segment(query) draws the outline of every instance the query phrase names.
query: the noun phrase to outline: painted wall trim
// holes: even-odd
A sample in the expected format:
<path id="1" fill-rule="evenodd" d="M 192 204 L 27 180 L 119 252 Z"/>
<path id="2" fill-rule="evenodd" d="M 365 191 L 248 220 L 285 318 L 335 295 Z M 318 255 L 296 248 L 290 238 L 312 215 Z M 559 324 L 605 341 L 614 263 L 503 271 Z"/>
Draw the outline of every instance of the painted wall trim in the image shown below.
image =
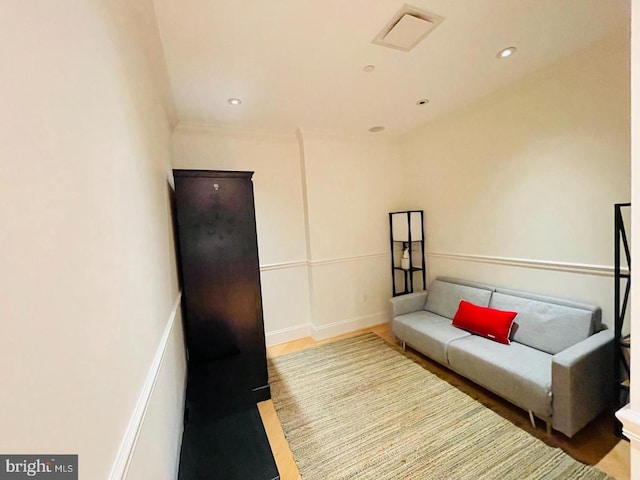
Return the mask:
<path id="1" fill-rule="evenodd" d="M 390 256 L 390 253 L 374 253 L 354 256 L 333 258 L 317 260 L 313 260 L 309 261 L 309 265 L 313 267 L 316 266 L 320 266 L 329 265 L 347 262 L 359 261 L 372 259 L 387 258 Z"/>
<path id="2" fill-rule="evenodd" d="M 310 336 L 310 324 L 306 323 L 272 331 L 265 334 L 266 342 L 267 347 L 303 338 Z"/>
<path id="3" fill-rule="evenodd" d="M 390 254 L 388 253 L 371 253 L 373 254 L 368 254 L 346 257 L 339 257 L 317 260 L 300 260 L 268 264 L 264 264 L 260 266 L 260 271 L 267 271 L 290 268 L 309 267 L 328 265 L 372 259 L 384 258 L 388 258 Z"/>
<path id="4" fill-rule="evenodd" d="M 109 478 L 111 480 L 124 480 L 128 472 L 130 464 L 134 454 L 138 438 L 143 425 L 149 404 L 152 397 L 157 380 L 162 367 L 167 347 L 181 301 L 181 292 L 179 292 L 175 299 L 171 312 L 149 370 L 141 392 L 131 417 L 114 462 Z"/>
<path id="5" fill-rule="evenodd" d="M 221 123 L 193 122 L 184 122 L 180 121 L 173 128 L 174 133 L 186 132 L 203 133 L 208 133 L 225 132 L 230 134 L 234 134 L 250 136 L 273 137 L 278 137 L 290 139 L 295 138 L 296 130 L 285 128 L 247 128 Z"/>
<path id="6" fill-rule="evenodd" d="M 438 258 L 462 261 L 467 261 L 525 268 L 530 268 L 579 274 L 614 277 L 614 266 L 598 265 L 564 262 L 503 257 L 467 254 L 461 254 L 438 252 L 426 253 L 427 258 Z M 628 269 L 623 269 L 623 273 L 627 273 Z"/>
<path id="7" fill-rule="evenodd" d="M 351 318 L 323 325 L 316 325 L 312 323 L 310 326 L 311 330 L 311 335 L 314 340 L 320 340 L 352 332 L 361 329 L 390 322 L 390 315 L 388 311 L 384 311 Z"/>
<path id="8" fill-rule="evenodd" d="M 450 253 L 446 252 L 428 252 L 426 258 L 437 258 L 461 261 L 467 261 L 525 268 L 530 268 L 598 276 L 614 277 L 614 267 L 607 265 L 584 264 L 580 263 L 529 259 L 483 255 Z M 345 257 L 339 257 L 316 260 L 300 260 L 261 265 L 259 270 L 264 271 L 292 268 L 320 266 L 373 259 L 388 258 L 390 254 L 386 253 L 375 253 Z M 624 268 L 622 273 L 628 273 L 628 269 Z"/>
<path id="9" fill-rule="evenodd" d="M 305 260 L 299 260 L 297 261 L 293 261 L 277 263 L 260 265 L 260 271 L 262 272 L 282 269 L 293 268 L 306 267 L 310 264 Z"/>
<path id="10" fill-rule="evenodd" d="M 630 440 L 637 443 L 640 443 L 640 412 L 631 409 L 629 405 L 627 405 L 615 413 L 616 417 L 623 423 L 623 434 Z"/>

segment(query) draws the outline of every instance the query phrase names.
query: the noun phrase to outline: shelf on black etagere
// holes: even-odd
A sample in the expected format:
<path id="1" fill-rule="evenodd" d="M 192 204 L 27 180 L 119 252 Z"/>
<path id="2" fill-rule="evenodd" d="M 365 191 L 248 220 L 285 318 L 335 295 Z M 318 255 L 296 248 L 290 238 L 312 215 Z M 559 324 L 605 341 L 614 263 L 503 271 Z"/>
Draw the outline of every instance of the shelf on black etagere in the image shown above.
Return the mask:
<path id="1" fill-rule="evenodd" d="M 424 248 L 424 216 L 422 210 L 410 210 L 389 213 L 391 261 L 391 270 L 393 282 L 393 297 L 414 292 L 418 287 L 423 291 L 426 287 L 426 274 Z"/>

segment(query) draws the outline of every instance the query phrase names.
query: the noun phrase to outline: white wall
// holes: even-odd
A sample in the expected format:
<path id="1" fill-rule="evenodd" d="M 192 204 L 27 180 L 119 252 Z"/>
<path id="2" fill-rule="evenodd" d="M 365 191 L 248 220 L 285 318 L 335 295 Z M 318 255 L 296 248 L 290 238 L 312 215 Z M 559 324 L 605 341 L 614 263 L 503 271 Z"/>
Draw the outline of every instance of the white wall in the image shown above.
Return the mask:
<path id="1" fill-rule="evenodd" d="M 586 50 L 567 57 L 444 118 L 428 124 L 404 139 L 405 171 L 408 180 L 407 197 L 410 202 L 425 208 L 430 277 L 447 274 L 572 298 L 602 305 L 606 323 L 613 324 L 613 203 L 630 201 L 629 45 L 627 32 L 618 32 Z"/>
<path id="2" fill-rule="evenodd" d="M 381 136 L 348 137 L 304 132 L 301 136 L 307 197 L 307 212 L 309 227 L 309 254 L 312 316 L 311 321 L 313 338 L 324 338 L 360 328 L 389 321 L 389 299 L 391 295 L 388 212 L 408 207 L 401 200 L 403 189 L 403 173 L 401 165 L 401 151 L 397 139 Z"/>
<path id="3" fill-rule="evenodd" d="M 0 348 L 2 394 L 0 398 L 1 453 L 79 453 L 80 478 L 106 478 L 117 461 L 135 452 L 120 448 L 131 429 L 150 428 L 154 425 L 130 423 L 142 399 L 154 409 L 158 405 L 170 427 L 164 436 L 143 441 L 170 455 L 164 478 L 174 477 L 180 441 L 180 423 L 184 378 L 184 355 L 178 350 L 164 359 L 163 372 L 150 371 L 164 335 L 174 318 L 172 311 L 178 295 L 170 213 L 169 195 L 171 103 L 151 0 L 68 0 L 64 2 L 7 0 L 1 6 L 0 53 L 4 68 L 0 82 L 0 265 L 2 276 L 0 295 L 3 323 Z M 147 378 L 158 373 L 165 380 L 158 396 L 141 397 Z M 179 320 L 173 331 L 180 338 Z"/>

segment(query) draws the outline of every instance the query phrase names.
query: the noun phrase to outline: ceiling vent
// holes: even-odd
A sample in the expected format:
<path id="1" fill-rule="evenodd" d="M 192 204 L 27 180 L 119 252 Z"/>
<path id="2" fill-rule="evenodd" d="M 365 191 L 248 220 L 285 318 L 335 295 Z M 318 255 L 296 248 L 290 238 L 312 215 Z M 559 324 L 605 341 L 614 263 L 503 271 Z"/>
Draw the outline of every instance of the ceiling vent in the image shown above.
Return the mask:
<path id="1" fill-rule="evenodd" d="M 406 4 L 394 16 L 391 20 L 373 40 L 373 43 L 379 45 L 404 51 L 410 51 L 445 19 L 440 16 L 417 8 Z"/>

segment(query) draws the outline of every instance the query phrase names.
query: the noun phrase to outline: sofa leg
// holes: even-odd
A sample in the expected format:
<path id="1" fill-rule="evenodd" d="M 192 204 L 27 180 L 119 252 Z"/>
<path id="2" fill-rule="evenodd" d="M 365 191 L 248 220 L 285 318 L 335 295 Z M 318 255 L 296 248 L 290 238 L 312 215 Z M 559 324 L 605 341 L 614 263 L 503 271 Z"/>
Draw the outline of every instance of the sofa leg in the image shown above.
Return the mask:
<path id="1" fill-rule="evenodd" d="M 552 433 L 552 423 L 548 421 L 546 423 L 546 431 L 547 435 L 551 435 Z"/>
<path id="2" fill-rule="evenodd" d="M 406 345 L 405 341 L 402 341 L 401 343 L 401 347 L 404 352 L 406 349 Z"/>
<path id="3" fill-rule="evenodd" d="M 533 428 L 535 429 L 536 427 L 535 418 L 532 411 L 530 410 L 528 410 L 530 420 Z"/>

